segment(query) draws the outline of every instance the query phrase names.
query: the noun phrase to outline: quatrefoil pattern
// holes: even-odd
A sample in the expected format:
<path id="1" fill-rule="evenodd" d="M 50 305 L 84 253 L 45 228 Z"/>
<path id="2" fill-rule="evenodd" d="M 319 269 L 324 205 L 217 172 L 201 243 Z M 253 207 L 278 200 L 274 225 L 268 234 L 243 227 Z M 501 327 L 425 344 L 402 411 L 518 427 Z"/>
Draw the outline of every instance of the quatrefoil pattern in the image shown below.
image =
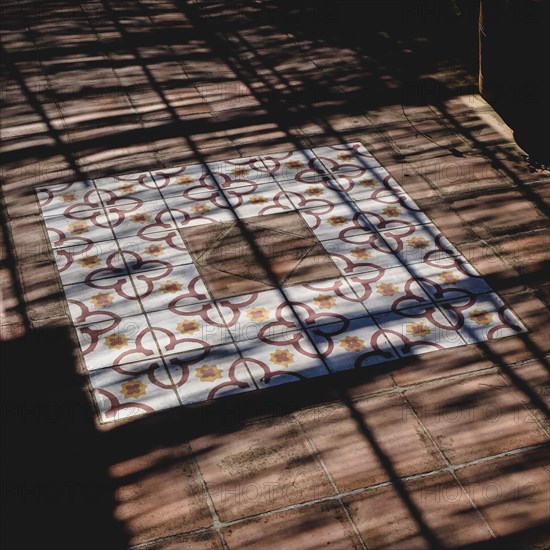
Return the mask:
<path id="1" fill-rule="evenodd" d="M 398 358 L 500 338 L 526 331 L 518 318 L 361 143 L 352 143 L 284 153 L 270 154 L 36 188 L 42 215 L 102 422 L 221 397 L 391 361 Z"/>

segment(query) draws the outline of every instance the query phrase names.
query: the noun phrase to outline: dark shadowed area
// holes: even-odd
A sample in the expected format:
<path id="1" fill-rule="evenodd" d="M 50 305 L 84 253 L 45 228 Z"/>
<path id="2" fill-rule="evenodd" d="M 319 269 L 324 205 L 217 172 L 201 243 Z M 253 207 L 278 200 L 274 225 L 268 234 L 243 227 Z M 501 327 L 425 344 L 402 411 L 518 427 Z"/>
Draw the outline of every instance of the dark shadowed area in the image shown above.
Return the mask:
<path id="1" fill-rule="evenodd" d="M 2 8 L 1 227 L 2 339 L 2 548 L 12 548 L 262 548 L 484 548 L 544 548 L 549 546 L 550 461 L 548 452 L 550 404 L 549 325 L 549 172 L 516 145 L 512 130 L 478 93 L 478 2 L 330 2 L 111 0 L 33 2 L 5 1 Z M 318 379 L 278 387 L 100 426 L 34 191 L 36 187 L 194 163 L 355 141 L 363 142 L 522 320 L 529 332 L 499 340 L 445 350 Z M 517 21 L 519 36 L 528 34 L 529 22 Z M 536 101 L 546 84 L 534 78 Z M 248 232 L 252 254 L 258 247 Z"/>

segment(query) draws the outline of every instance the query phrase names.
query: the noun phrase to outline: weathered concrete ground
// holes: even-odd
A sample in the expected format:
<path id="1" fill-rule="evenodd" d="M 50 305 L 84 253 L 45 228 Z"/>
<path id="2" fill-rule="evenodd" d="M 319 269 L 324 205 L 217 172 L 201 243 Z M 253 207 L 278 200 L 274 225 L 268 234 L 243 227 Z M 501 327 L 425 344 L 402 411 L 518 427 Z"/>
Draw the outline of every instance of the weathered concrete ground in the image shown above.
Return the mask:
<path id="1" fill-rule="evenodd" d="M 475 92 L 475 13 L 466 13 L 459 23 L 443 10 L 393 4 L 385 12 L 357 4 L 199 3 L 103 0 L 78 3 L 11 2 L 3 8 L 2 225 L 2 382 L 5 443 L 3 447 L 4 547 L 108 548 L 144 545 L 148 548 L 317 548 L 327 544 L 337 548 L 507 546 L 525 548 L 549 546 L 549 385 L 548 172 L 528 165 L 503 122 Z M 329 387 L 325 380 L 224 400 L 202 408 L 172 411 L 105 428 L 97 425 L 66 307 L 38 213 L 33 187 L 189 163 L 361 140 L 523 320 L 530 332 L 488 344 L 455 348 L 344 376 Z"/>

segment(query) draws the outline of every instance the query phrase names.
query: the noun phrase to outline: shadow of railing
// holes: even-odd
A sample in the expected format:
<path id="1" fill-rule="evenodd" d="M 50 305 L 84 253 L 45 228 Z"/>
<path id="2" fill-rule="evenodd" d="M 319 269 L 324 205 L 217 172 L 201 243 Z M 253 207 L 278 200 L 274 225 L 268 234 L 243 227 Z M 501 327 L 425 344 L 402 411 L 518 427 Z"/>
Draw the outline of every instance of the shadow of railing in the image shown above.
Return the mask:
<path id="1" fill-rule="evenodd" d="M 444 24 L 436 28 L 426 20 L 416 28 L 408 21 L 394 20 L 394 8 L 381 5 L 302 3 L 297 9 L 273 2 L 263 10 L 250 3 L 194 5 L 177 1 L 176 7 L 136 2 L 119 6 L 103 0 L 96 5 L 75 8 L 46 11 L 40 3 L 18 2 L 5 23 L 14 40 L 4 46 L 3 59 L 9 71 L 5 95 L 8 112 L 22 102 L 30 109 L 5 120 L 4 126 L 18 131 L 17 137 L 5 136 L 1 158 L 6 168 L 7 188 L 12 189 L 22 165 L 61 156 L 75 181 L 118 171 L 116 166 L 94 167 L 94 155 L 112 147 L 155 146 L 155 157 L 162 166 L 185 158 L 178 146 L 197 162 L 239 155 L 255 147 L 299 149 L 316 140 L 301 129 L 314 122 L 320 135 L 330 143 L 346 143 L 351 135 L 369 134 L 373 124 L 337 129 L 336 121 L 390 108 L 408 99 L 409 108 L 434 106 L 456 133 L 462 136 L 485 160 L 509 176 L 525 197 L 544 213 L 548 211 L 538 193 L 507 170 L 495 155 L 499 141 L 486 148 L 439 100 L 403 93 L 403 86 L 421 89 L 426 75 L 458 67 L 471 73 L 472 58 L 460 50 L 465 40 L 428 51 L 425 42 L 446 45 Z M 26 336 L 4 343 L 3 368 L 8 448 L 18 450 L 7 458 L 4 476 L 11 517 L 4 535 L 12 547 L 103 547 L 126 547 L 135 539 L 129 528 L 147 517 L 148 511 L 137 508 L 122 522 L 117 499 L 125 487 L 149 483 L 153 476 L 183 466 L 194 472 L 196 458 L 219 450 L 215 445 L 196 453 L 170 452 L 209 434 L 238 433 L 246 424 L 288 417 L 301 410 L 335 402 L 344 403 L 359 432 L 376 457 L 428 547 L 445 547 L 439 533 L 410 494 L 380 442 L 391 426 L 371 427 L 354 404 L 359 398 L 396 389 L 391 383 L 382 390 L 368 390 L 393 372 L 423 367 L 421 361 L 414 357 L 338 375 L 224 399 L 198 407 L 174 409 L 99 431 L 95 425 L 83 376 L 77 372 L 72 329 L 35 328 L 30 318 L 25 324 Z M 548 405 L 494 350 L 480 344 L 481 355 L 503 372 L 536 409 L 548 416 Z M 10 256 L 4 265 L 11 273 L 20 302 L 16 308 L 25 316 L 29 303 L 23 302 L 24 288 L 16 264 L 18 251 L 14 242 L 5 242 Z M 526 525 L 525 531 L 491 542 L 479 542 L 479 548 L 541 535 L 543 525 Z M 194 90 L 187 107 L 201 111 L 189 118 L 175 107 L 169 93 Z M 45 142 L 31 143 L 25 125 L 37 120 L 43 125 Z M 545 352 L 527 334 L 522 337 L 524 346 L 548 368 Z M 132 171 L 151 169 L 151 156 L 131 153 Z M 35 532 L 15 533 L 16 517 L 35 517 Z M 45 90 L 28 83 L 38 58 Z M 112 474 L 114 465 L 134 460 L 140 465 L 132 471 Z M 464 88 L 446 85 L 437 96 L 456 97 Z M 341 55 L 355 60 L 353 72 L 339 67 Z M 15 191 L 30 200 L 34 190 L 23 182 Z M 153 107 L 160 122 L 152 127 L 144 106 Z M 96 100 L 89 106 L 90 88 L 79 84 L 78 77 L 87 77 Z M 491 388 L 483 388 L 471 400 L 491 399 Z M 285 47 L 290 39 L 295 46 L 290 68 Z M 73 32 L 60 37 L 56 25 L 60 20 Z M 369 18 L 370 34 L 363 31 L 364 18 L 375 10 L 378 18 Z M 389 148 L 381 157 L 410 160 Z M 115 96 L 114 106 L 105 114 L 104 96 Z M 70 118 L 71 108 L 89 117 L 85 122 Z M 214 59 L 214 73 L 195 68 Z M 112 84 L 103 83 L 101 75 L 114 69 Z M 323 54 L 333 62 L 323 67 L 315 63 Z M 436 143 L 431 153 L 454 156 L 447 147 L 443 153 Z M 242 88 L 253 107 L 242 108 Z M 275 136 L 253 129 L 259 126 L 278 131 Z M 177 145 L 163 149 L 163 143 L 177 138 Z M 48 420 L 49 408 L 54 407 L 56 418 Z M 218 100 L 208 98 L 211 85 Z M 236 108 L 221 108 L 228 99 Z M 275 470 L 285 458 L 279 458 L 271 467 Z M 431 118 L 429 108 L 418 116 Z M 221 146 L 216 143 L 220 134 L 226 138 Z M 181 532 L 188 530 L 182 519 Z M 283 436 L 277 445 L 288 443 Z"/>

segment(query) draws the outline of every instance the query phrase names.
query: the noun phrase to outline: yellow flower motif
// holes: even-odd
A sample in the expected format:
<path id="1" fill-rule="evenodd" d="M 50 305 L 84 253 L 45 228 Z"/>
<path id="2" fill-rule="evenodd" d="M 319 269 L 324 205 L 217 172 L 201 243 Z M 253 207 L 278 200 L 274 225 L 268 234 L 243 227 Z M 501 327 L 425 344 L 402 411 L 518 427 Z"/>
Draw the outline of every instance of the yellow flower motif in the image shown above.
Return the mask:
<path id="1" fill-rule="evenodd" d="M 446 284 L 450 284 L 454 283 L 458 281 L 460 277 L 456 274 L 451 272 L 442 272 L 442 273 L 438 275 L 439 280 L 444 283 Z"/>
<path id="2" fill-rule="evenodd" d="M 125 398 L 132 398 L 136 399 L 141 396 L 146 394 L 146 385 L 142 382 L 139 379 L 127 381 L 121 384 L 121 392 Z"/>
<path id="3" fill-rule="evenodd" d="M 128 344 L 128 340 L 126 336 L 122 334 L 114 334 L 107 336 L 104 340 L 106 346 L 111 349 L 115 348 L 120 349 Z"/>
<path id="4" fill-rule="evenodd" d="M 294 160 L 295 161 L 290 161 L 285 163 L 286 168 L 291 169 L 297 169 L 302 168 L 305 166 L 303 162 L 302 161 Z"/>
<path id="5" fill-rule="evenodd" d="M 426 239 L 422 237 L 413 237 L 407 241 L 408 245 L 412 247 L 412 248 L 421 249 L 428 247 L 429 243 L 430 242 Z"/>
<path id="6" fill-rule="evenodd" d="M 160 245 L 156 244 L 152 244 L 144 248 L 144 252 L 149 255 L 155 256 L 159 256 L 163 254 L 164 252 L 164 248 Z"/>
<path id="7" fill-rule="evenodd" d="M 365 348 L 365 344 L 364 340 L 358 337 L 354 336 L 347 336 L 340 342 L 340 346 L 344 348 L 347 351 L 351 352 L 358 351 Z"/>
<path id="8" fill-rule="evenodd" d="M 266 197 L 261 195 L 254 195 L 249 198 L 249 202 L 252 204 L 263 204 L 268 202 L 270 200 Z"/>
<path id="9" fill-rule="evenodd" d="M 91 301 L 94 306 L 97 307 L 107 306 L 111 304 L 113 302 L 114 298 L 111 294 L 107 293 L 100 293 L 91 297 Z"/>
<path id="10" fill-rule="evenodd" d="M 270 360 L 274 363 L 288 367 L 290 363 L 294 363 L 294 355 L 287 349 L 281 349 L 283 350 L 278 350 L 270 354 Z"/>
<path id="11" fill-rule="evenodd" d="M 135 189 L 135 185 L 126 183 L 121 186 L 120 186 L 119 190 L 121 193 L 128 194 L 134 192 L 136 188 Z"/>
<path id="12" fill-rule="evenodd" d="M 469 314 L 470 319 L 474 321 L 477 325 L 490 325 L 493 319 L 493 314 L 484 310 L 476 310 Z"/>
<path id="13" fill-rule="evenodd" d="M 198 331 L 200 327 L 199 323 L 195 320 L 184 320 L 177 324 L 176 328 L 180 333 L 185 334 L 191 334 Z"/>
<path id="14" fill-rule="evenodd" d="M 269 318 L 269 314 L 268 310 L 262 307 L 254 307 L 249 309 L 245 311 L 246 316 L 252 321 L 259 322 L 267 320 Z"/>
<path id="15" fill-rule="evenodd" d="M 385 208 L 381 211 L 387 216 L 394 217 L 399 216 L 402 212 L 402 210 L 398 207 L 394 206 L 390 206 Z"/>
<path id="16" fill-rule="evenodd" d="M 83 267 L 86 268 L 90 268 L 90 269 L 101 264 L 101 259 L 97 256 L 87 256 L 80 258 L 76 261 Z"/>
<path id="17" fill-rule="evenodd" d="M 367 249 L 362 247 L 356 247 L 351 251 L 351 255 L 358 259 L 365 260 L 370 258 L 372 253 Z"/>
<path id="18" fill-rule="evenodd" d="M 320 196 L 324 194 L 324 192 L 322 188 L 318 187 L 310 187 L 305 190 L 306 194 L 310 196 Z"/>
<path id="19" fill-rule="evenodd" d="M 342 161 L 350 161 L 354 159 L 354 156 L 350 153 L 340 153 L 337 158 Z"/>
<path id="20" fill-rule="evenodd" d="M 79 234 L 80 234 L 84 233 L 88 231 L 88 224 L 83 221 L 79 221 L 69 224 L 68 229 L 70 233 Z"/>
<path id="21" fill-rule="evenodd" d="M 195 179 L 191 176 L 186 175 L 188 176 L 179 176 L 174 179 L 175 183 L 179 185 L 189 185 L 193 183 Z"/>
<path id="22" fill-rule="evenodd" d="M 215 365 L 211 365 L 205 364 L 196 370 L 195 376 L 202 382 L 212 382 L 222 377 L 223 371 Z"/>
<path id="23" fill-rule="evenodd" d="M 143 213 L 137 213 L 129 217 L 134 223 L 138 223 L 140 224 L 144 223 L 150 219 L 150 215 Z"/>
<path id="24" fill-rule="evenodd" d="M 376 187 L 377 184 L 376 183 L 373 179 L 366 178 L 359 181 L 359 185 L 366 188 L 372 188 Z"/>
<path id="25" fill-rule="evenodd" d="M 77 198 L 75 194 L 73 193 L 67 193 L 60 196 L 59 195 L 59 200 L 62 202 L 73 202 L 77 200 Z"/>
<path id="26" fill-rule="evenodd" d="M 392 296 L 397 293 L 399 290 L 397 286 L 390 283 L 382 283 L 377 286 L 377 293 L 383 296 Z"/>
<path id="27" fill-rule="evenodd" d="M 210 210 L 210 208 L 208 205 L 201 203 L 194 205 L 190 208 L 193 213 L 200 214 L 204 214 Z"/>
<path id="28" fill-rule="evenodd" d="M 315 298 L 314 299 L 314 303 L 321 309 L 330 309 L 330 308 L 335 306 L 336 305 L 336 301 L 333 297 L 326 295 L 320 295 Z"/>
<path id="29" fill-rule="evenodd" d="M 418 322 L 416 323 L 410 323 L 406 325 L 406 332 L 414 337 L 418 337 L 421 338 L 426 336 L 432 332 L 428 325 L 424 322 Z"/>
<path id="30" fill-rule="evenodd" d="M 161 292 L 166 293 L 172 293 L 172 294 L 182 290 L 182 286 L 179 282 L 175 281 L 164 281 L 160 286 L 160 288 Z"/>
<path id="31" fill-rule="evenodd" d="M 330 225 L 335 226 L 339 226 L 344 225 L 349 222 L 348 221 L 345 217 L 341 216 L 333 216 L 329 218 L 328 217 L 327 221 Z"/>
<path id="32" fill-rule="evenodd" d="M 242 167 L 238 167 L 232 170 L 232 174 L 236 177 L 244 177 L 248 175 L 250 171 L 249 169 Z"/>

